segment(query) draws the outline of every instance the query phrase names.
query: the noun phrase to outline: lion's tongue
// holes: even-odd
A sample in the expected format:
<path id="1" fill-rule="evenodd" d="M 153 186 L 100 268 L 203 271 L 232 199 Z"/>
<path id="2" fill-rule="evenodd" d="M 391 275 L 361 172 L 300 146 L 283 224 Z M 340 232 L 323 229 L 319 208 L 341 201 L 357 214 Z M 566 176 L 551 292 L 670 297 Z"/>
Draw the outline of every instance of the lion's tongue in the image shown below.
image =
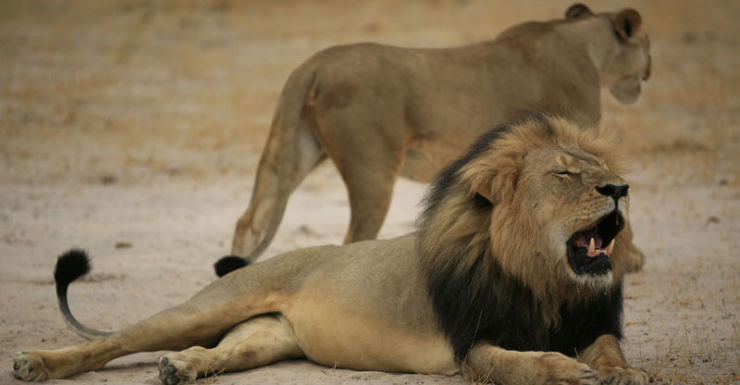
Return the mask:
<path id="1" fill-rule="evenodd" d="M 602 245 L 602 239 L 596 231 L 587 231 L 578 234 L 575 241 L 575 245 L 578 247 L 582 247 L 587 249 L 589 248 L 590 240 L 593 238 L 596 249 L 601 249 Z M 592 253 L 594 255 L 588 254 L 586 255 L 590 257 L 595 257 L 599 253 Z"/>

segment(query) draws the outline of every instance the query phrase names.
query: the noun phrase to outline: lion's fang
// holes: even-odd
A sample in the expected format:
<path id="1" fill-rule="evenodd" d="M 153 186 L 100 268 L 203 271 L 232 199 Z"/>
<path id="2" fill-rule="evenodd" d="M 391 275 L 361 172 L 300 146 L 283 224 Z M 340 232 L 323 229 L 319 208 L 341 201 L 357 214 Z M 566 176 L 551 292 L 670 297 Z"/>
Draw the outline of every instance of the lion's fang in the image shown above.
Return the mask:
<path id="1" fill-rule="evenodd" d="M 615 243 L 615 239 L 612 239 L 612 240 L 607 247 L 606 250 L 605 249 L 607 255 L 611 255 L 612 252 L 614 248 Z"/>
<path id="2" fill-rule="evenodd" d="M 593 237 L 591 237 L 587 253 L 588 256 L 594 256 L 596 255 L 595 242 Z"/>

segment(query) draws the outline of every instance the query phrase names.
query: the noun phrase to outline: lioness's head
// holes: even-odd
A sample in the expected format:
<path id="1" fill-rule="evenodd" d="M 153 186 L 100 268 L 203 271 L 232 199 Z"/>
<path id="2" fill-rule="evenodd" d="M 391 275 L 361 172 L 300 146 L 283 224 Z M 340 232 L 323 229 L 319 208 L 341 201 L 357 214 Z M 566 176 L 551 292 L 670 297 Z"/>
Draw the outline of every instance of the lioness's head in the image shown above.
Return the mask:
<path id="1" fill-rule="evenodd" d="M 623 255 L 630 240 L 623 239 L 622 231 L 628 219 L 628 185 L 615 171 L 613 139 L 594 130 L 582 130 L 564 119 L 538 116 L 527 120 L 500 128 L 481 138 L 469 153 L 445 171 L 428 198 L 429 205 L 421 223 L 421 251 L 431 254 L 441 252 L 450 247 L 472 253 L 464 262 L 456 261 L 462 269 L 475 263 L 467 259 L 486 258 L 495 260 L 503 272 L 535 289 L 574 287 L 604 289 L 620 282 L 624 271 Z"/>
<path id="2" fill-rule="evenodd" d="M 638 100 L 641 92 L 641 83 L 649 78 L 651 69 L 650 46 L 649 37 L 642 27 L 642 17 L 635 9 L 625 9 L 619 12 L 594 14 L 589 8 L 582 4 L 575 4 L 566 11 L 565 17 L 567 21 L 574 24 L 578 23 L 582 29 L 580 33 L 586 34 L 592 55 L 596 52 L 602 84 L 607 85 L 611 93 L 620 103 L 629 104 Z"/>

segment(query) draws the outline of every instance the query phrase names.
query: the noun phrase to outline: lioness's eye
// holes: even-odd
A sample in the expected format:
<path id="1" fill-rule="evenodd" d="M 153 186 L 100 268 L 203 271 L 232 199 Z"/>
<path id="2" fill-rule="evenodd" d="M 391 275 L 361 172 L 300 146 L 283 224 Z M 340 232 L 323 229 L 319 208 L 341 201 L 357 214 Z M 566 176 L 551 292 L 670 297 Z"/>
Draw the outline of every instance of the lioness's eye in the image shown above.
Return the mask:
<path id="1" fill-rule="evenodd" d="M 566 176 L 570 176 L 574 174 L 567 170 L 563 170 L 561 171 L 556 171 L 555 173 L 558 175 Z"/>

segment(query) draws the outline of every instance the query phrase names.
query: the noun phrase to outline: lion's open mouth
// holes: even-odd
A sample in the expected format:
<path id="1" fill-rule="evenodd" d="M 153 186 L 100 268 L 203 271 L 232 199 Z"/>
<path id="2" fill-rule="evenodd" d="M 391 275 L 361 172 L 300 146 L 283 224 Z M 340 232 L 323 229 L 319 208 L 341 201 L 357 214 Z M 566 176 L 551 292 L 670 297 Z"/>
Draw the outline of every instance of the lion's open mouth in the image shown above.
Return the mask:
<path id="1" fill-rule="evenodd" d="M 575 233 L 567 242 L 567 254 L 569 263 L 576 274 L 603 275 L 612 269 L 610 256 L 613 251 L 615 237 L 624 228 L 624 220 L 619 211 L 615 210 L 604 217 L 591 227 Z"/>

